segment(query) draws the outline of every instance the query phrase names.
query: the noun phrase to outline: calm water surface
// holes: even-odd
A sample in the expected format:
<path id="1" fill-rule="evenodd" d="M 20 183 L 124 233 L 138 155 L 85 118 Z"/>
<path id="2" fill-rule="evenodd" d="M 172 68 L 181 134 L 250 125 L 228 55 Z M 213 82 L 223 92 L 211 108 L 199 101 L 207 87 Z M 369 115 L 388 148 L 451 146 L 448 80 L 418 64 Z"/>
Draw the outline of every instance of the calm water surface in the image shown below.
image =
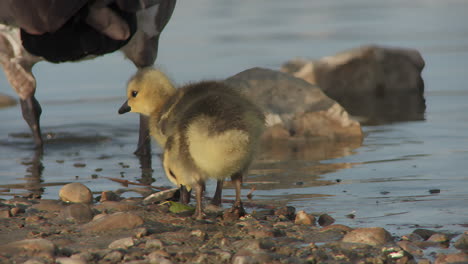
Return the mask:
<path id="1" fill-rule="evenodd" d="M 277 0 L 225 1 L 203 0 L 199 1 L 179 1 L 173 17 L 162 36 L 158 63 L 179 85 L 191 81 L 212 78 L 222 79 L 254 66 L 278 69 L 281 64 L 294 57 L 318 58 L 364 44 L 379 44 L 419 49 L 426 61 L 423 77 L 426 85 L 426 116 L 424 121 L 396 123 L 363 128 L 366 136 L 362 145 L 314 142 L 292 149 L 278 145 L 262 153 L 244 187 L 244 195 L 255 186 L 253 201 L 288 204 L 310 212 L 327 212 L 337 219 L 337 223 L 355 226 L 382 226 L 396 234 L 404 234 L 419 226 L 457 232 L 466 231 L 468 223 L 468 88 L 465 82 L 468 65 L 468 28 L 466 24 L 468 1 L 438 1 L 430 0 L 377 2 L 368 0 L 356 1 L 281 1 Z M 33 68 L 38 82 L 37 98 L 43 106 L 42 125 L 47 138 L 44 157 L 35 160 L 28 128 L 22 118 L 19 106 L 0 110 L 0 198 L 8 199 L 15 195 L 40 194 L 45 198 L 56 199 L 61 185 L 70 182 L 82 182 L 95 192 L 123 188 L 105 177 L 147 182 L 152 181 L 147 172 L 141 173 L 139 161 L 132 153 L 136 145 L 138 117 L 133 114 L 119 116 L 116 111 L 124 100 L 125 82 L 136 69 L 117 52 L 92 61 L 55 65 L 43 62 Z M 152 159 L 154 185 L 170 186 L 163 173 L 159 159 L 156 154 Z M 0 92 L 14 95 L 4 76 L 0 74 Z M 227 198 L 233 198 L 233 190 L 228 187 L 225 191 Z M 431 194 L 431 189 L 439 189 L 441 193 Z M 346 218 L 349 213 L 356 214 L 354 219 Z M 160 154 L 160 149 L 154 146 L 153 151 Z M 213 190 L 214 184 L 210 183 L 207 190 Z"/>

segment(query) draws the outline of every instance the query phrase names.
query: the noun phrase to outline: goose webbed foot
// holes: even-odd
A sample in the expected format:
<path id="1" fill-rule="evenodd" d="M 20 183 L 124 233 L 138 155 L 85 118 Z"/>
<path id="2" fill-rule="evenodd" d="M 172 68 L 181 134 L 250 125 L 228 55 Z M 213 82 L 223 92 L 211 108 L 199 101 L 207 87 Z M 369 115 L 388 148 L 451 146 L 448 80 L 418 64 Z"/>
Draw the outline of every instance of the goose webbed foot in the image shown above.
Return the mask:
<path id="1" fill-rule="evenodd" d="M 20 99 L 21 108 L 23 117 L 31 129 L 33 138 L 35 143 L 35 149 L 43 149 L 43 140 L 41 135 L 40 122 L 40 116 L 42 112 L 41 106 L 34 96 L 32 96 L 26 99 Z"/>

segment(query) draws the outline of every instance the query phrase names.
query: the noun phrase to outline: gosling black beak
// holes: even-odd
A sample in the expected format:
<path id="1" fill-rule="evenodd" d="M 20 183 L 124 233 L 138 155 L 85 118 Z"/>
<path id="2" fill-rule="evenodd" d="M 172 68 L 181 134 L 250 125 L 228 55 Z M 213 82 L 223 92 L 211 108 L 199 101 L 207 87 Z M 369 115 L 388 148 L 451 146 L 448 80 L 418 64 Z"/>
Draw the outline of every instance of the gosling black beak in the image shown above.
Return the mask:
<path id="1" fill-rule="evenodd" d="M 123 114 L 128 112 L 131 111 L 131 107 L 128 105 L 128 101 L 124 101 L 126 102 L 122 105 L 118 111 L 119 114 Z"/>

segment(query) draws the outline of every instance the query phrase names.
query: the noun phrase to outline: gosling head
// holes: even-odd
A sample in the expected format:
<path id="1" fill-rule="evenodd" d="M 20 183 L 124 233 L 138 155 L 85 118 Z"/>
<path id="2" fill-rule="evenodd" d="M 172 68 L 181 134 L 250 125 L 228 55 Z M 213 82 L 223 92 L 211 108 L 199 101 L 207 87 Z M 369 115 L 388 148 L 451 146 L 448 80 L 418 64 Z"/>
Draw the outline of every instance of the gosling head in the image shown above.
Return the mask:
<path id="1" fill-rule="evenodd" d="M 145 68 L 137 71 L 137 72 L 129 81 L 127 87 L 127 100 L 120 108 L 118 112 L 120 114 L 130 112 L 134 112 L 149 116 L 152 113 L 159 110 L 165 102 L 175 91 L 175 89 L 166 75 L 160 71 L 153 68 Z"/>

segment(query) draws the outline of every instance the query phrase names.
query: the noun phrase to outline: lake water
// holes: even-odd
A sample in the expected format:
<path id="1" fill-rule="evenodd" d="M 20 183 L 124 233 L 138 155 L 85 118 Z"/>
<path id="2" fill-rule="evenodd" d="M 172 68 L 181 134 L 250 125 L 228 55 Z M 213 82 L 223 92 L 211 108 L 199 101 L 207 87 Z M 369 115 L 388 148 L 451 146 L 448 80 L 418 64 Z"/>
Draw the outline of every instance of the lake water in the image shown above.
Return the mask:
<path id="1" fill-rule="evenodd" d="M 363 127 L 366 136 L 361 146 L 345 146 L 315 142 L 294 152 L 264 153 L 254 166 L 242 192 L 246 195 L 254 185 L 253 202 L 274 202 L 294 206 L 299 210 L 330 213 L 338 223 L 353 226 L 381 226 L 396 234 L 401 235 L 421 227 L 461 233 L 468 227 L 468 87 L 465 83 L 468 66 L 468 29 L 467 24 L 468 2 L 452 0 L 383 1 L 315 1 L 303 0 L 291 1 L 269 0 L 231 1 L 200 0 L 196 1 L 179 1 L 172 19 L 162 35 L 157 63 L 179 84 L 204 79 L 223 79 L 251 67 L 258 66 L 277 69 L 286 61 L 295 57 L 319 58 L 365 44 L 378 44 L 418 49 L 427 63 L 424 72 L 426 107 L 425 120 Z M 151 182 L 146 171 L 143 178 L 139 161 L 133 154 L 137 138 L 138 119 L 136 114 L 118 115 L 117 110 L 125 99 L 125 83 L 136 70 L 119 52 L 90 61 L 57 65 L 41 62 L 33 68 L 38 82 L 37 97 L 43 108 L 41 123 L 47 138 L 43 159 L 35 160 L 29 129 L 23 119 L 19 106 L 0 109 L 0 198 L 9 199 L 15 195 L 40 194 L 44 198 L 56 199 L 61 185 L 70 182 L 83 182 L 94 192 L 123 188 L 105 177 L 118 178 L 136 182 Z M 153 155 L 153 185 L 170 186 L 163 173 L 158 156 Z M 0 78 L 0 92 L 15 95 L 2 74 Z M 232 199 L 234 191 L 227 186 L 224 197 Z M 153 153 L 162 152 L 153 142 Z M 208 184 L 208 191 L 213 192 L 214 182 Z M 354 219 L 346 217 L 350 213 L 355 215 Z M 429 193 L 436 188 L 440 193 Z"/>

